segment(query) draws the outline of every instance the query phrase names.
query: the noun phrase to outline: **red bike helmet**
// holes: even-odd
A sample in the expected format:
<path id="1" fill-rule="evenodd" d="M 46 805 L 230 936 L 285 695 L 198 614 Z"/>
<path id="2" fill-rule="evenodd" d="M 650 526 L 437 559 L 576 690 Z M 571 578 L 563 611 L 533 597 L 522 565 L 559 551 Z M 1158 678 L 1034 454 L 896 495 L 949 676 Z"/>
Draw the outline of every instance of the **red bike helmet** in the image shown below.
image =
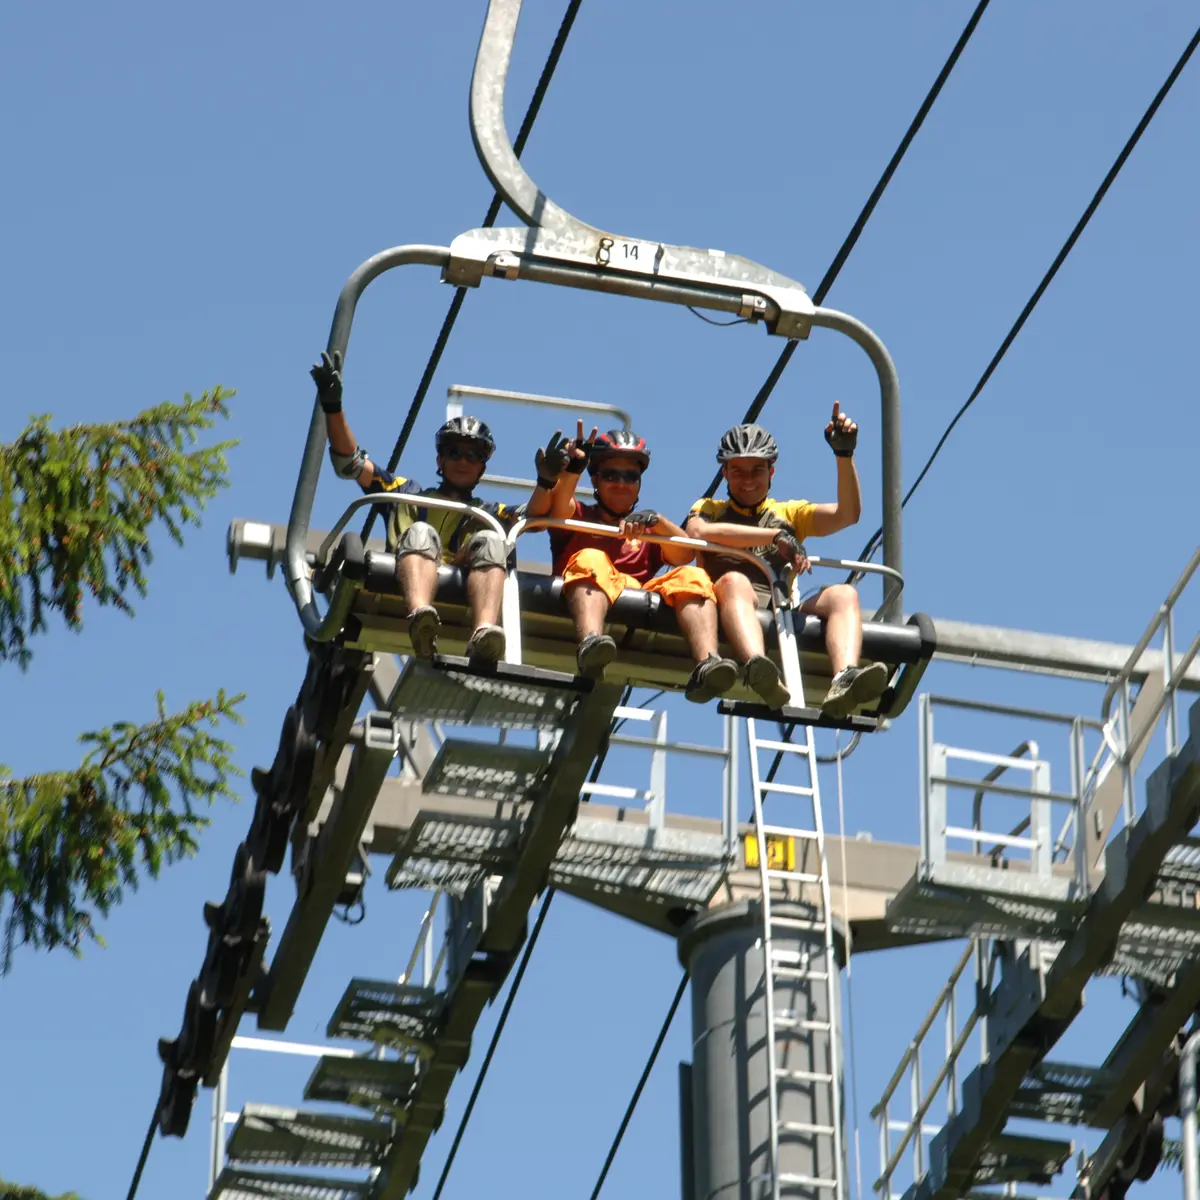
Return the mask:
<path id="1" fill-rule="evenodd" d="M 618 429 L 609 431 L 597 436 L 590 454 L 588 466 L 589 473 L 594 475 L 600 464 L 606 459 L 617 454 L 633 457 L 644 471 L 648 468 L 650 460 L 650 452 L 645 440 L 631 430 Z"/>

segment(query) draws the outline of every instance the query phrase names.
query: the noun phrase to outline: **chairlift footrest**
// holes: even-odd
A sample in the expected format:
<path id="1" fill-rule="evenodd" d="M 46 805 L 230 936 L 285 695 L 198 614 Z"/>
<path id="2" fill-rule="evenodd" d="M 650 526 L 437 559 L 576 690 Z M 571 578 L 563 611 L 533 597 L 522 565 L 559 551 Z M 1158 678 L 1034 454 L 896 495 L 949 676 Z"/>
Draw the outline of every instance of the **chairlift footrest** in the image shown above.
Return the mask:
<path id="1" fill-rule="evenodd" d="M 561 673 L 503 664 L 479 666 L 463 658 L 438 657 L 429 662 L 411 658 L 404 668 L 389 705 L 395 715 L 416 720 L 440 720 L 452 723 L 501 726 L 513 729 L 553 730 L 563 727 L 580 697 L 592 684 Z"/>
<path id="2" fill-rule="evenodd" d="M 886 727 L 885 719 L 863 715 L 853 715 L 843 718 L 830 717 L 818 708 L 802 708 L 786 707 L 774 709 L 765 705 L 741 701 L 721 700 L 717 708 L 721 715 L 744 717 L 790 725 L 802 725 L 861 733 L 870 733 Z"/>

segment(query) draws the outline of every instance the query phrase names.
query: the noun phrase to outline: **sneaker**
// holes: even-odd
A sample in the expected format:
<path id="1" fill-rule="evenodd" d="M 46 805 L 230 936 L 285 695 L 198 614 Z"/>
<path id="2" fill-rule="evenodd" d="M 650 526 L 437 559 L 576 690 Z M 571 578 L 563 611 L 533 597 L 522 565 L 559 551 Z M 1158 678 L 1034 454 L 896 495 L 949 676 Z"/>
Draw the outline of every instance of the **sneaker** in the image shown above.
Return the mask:
<path id="1" fill-rule="evenodd" d="M 433 606 L 423 606 L 414 610 L 409 616 L 408 631 L 413 653 L 418 658 L 431 659 L 436 652 L 438 635 L 440 628 L 440 616 Z"/>
<path id="2" fill-rule="evenodd" d="M 833 678 L 828 692 L 821 703 L 821 708 L 828 717 L 841 718 L 848 716 L 856 709 L 877 700 L 888 686 L 890 673 L 884 663 L 873 663 L 865 667 L 846 667 Z"/>
<path id="3" fill-rule="evenodd" d="M 763 701 L 769 708 L 781 708 L 787 705 L 791 699 L 790 692 L 784 684 L 778 669 L 772 661 L 764 655 L 755 655 L 746 662 L 744 677 L 746 683 Z"/>
<path id="4" fill-rule="evenodd" d="M 695 703 L 705 703 L 727 692 L 737 681 L 739 673 L 738 665 L 732 660 L 721 658 L 714 654 L 710 654 L 707 659 L 695 666 L 688 679 L 685 689 L 685 699 Z"/>
<path id="5" fill-rule="evenodd" d="M 498 662 L 504 655 L 506 647 L 505 633 L 501 626 L 493 624 L 482 624 L 475 630 L 466 646 L 466 657 L 473 661 L 492 663 Z"/>
<path id="6" fill-rule="evenodd" d="M 580 643 L 577 650 L 577 662 L 579 674 L 588 679 L 602 679 L 608 664 L 612 662 L 617 652 L 617 646 L 613 638 L 604 634 L 589 634 Z"/>

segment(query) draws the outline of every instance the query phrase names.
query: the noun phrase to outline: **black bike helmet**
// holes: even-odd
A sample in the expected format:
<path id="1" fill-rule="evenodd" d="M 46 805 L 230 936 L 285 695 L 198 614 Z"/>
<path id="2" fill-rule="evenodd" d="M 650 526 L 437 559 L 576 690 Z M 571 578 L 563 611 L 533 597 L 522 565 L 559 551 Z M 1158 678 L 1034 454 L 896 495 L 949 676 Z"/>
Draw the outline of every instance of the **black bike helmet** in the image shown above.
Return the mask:
<path id="1" fill-rule="evenodd" d="M 445 444 L 449 441 L 465 441 L 477 443 L 484 448 L 485 461 L 493 455 L 496 447 L 494 438 L 487 424 L 469 414 L 449 419 L 438 430 L 435 439 L 435 443 L 438 454 L 442 453 Z"/>
<path id="2" fill-rule="evenodd" d="M 716 460 L 723 465 L 733 458 L 763 458 L 774 464 L 778 456 L 778 447 L 773 437 L 767 430 L 756 424 L 742 424 L 729 429 L 721 438 Z"/>
<path id="3" fill-rule="evenodd" d="M 615 454 L 627 455 L 637 459 L 643 472 L 648 468 L 650 460 L 650 452 L 645 440 L 631 430 L 617 429 L 598 435 L 591 451 L 588 465 L 589 473 L 594 474 L 600 464 L 607 458 Z"/>

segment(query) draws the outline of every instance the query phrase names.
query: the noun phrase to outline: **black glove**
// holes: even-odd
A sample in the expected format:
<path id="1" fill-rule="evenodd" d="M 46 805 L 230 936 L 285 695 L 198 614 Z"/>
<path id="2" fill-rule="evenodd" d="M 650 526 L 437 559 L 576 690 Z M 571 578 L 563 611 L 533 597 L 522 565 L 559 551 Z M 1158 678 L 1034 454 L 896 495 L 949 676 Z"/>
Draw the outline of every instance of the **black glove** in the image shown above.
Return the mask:
<path id="1" fill-rule="evenodd" d="M 557 430 L 544 448 L 539 447 L 535 456 L 535 467 L 538 485 L 545 489 L 554 489 L 558 479 L 568 464 L 567 440 L 562 437 L 562 430 Z"/>
<path id="2" fill-rule="evenodd" d="M 857 425 L 843 415 L 839 415 L 839 406 L 835 404 L 832 419 L 826 427 L 824 437 L 837 457 L 852 457 L 855 451 L 858 431 Z"/>
<path id="3" fill-rule="evenodd" d="M 659 514 L 653 510 L 639 510 L 626 515 L 623 519 L 625 524 L 639 526 L 647 530 L 651 529 L 659 520 Z"/>
<path id="4" fill-rule="evenodd" d="M 312 367 L 310 373 L 317 386 L 319 403 L 326 415 L 342 411 L 343 382 L 341 377 L 342 357 L 341 351 L 335 351 L 332 356 L 327 352 L 322 352 L 321 361 Z"/>
<path id="5" fill-rule="evenodd" d="M 787 565 L 794 566 L 806 556 L 802 542 L 792 533 L 782 529 L 775 537 L 773 541 L 774 549 Z"/>
<path id="6" fill-rule="evenodd" d="M 594 439 L 590 437 L 585 441 L 578 442 L 575 448 L 583 452 L 581 456 L 575 455 L 571 456 L 566 465 L 565 469 L 568 473 L 578 475 L 582 473 L 588 465 L 592 453 L 595 447 Z"/>

